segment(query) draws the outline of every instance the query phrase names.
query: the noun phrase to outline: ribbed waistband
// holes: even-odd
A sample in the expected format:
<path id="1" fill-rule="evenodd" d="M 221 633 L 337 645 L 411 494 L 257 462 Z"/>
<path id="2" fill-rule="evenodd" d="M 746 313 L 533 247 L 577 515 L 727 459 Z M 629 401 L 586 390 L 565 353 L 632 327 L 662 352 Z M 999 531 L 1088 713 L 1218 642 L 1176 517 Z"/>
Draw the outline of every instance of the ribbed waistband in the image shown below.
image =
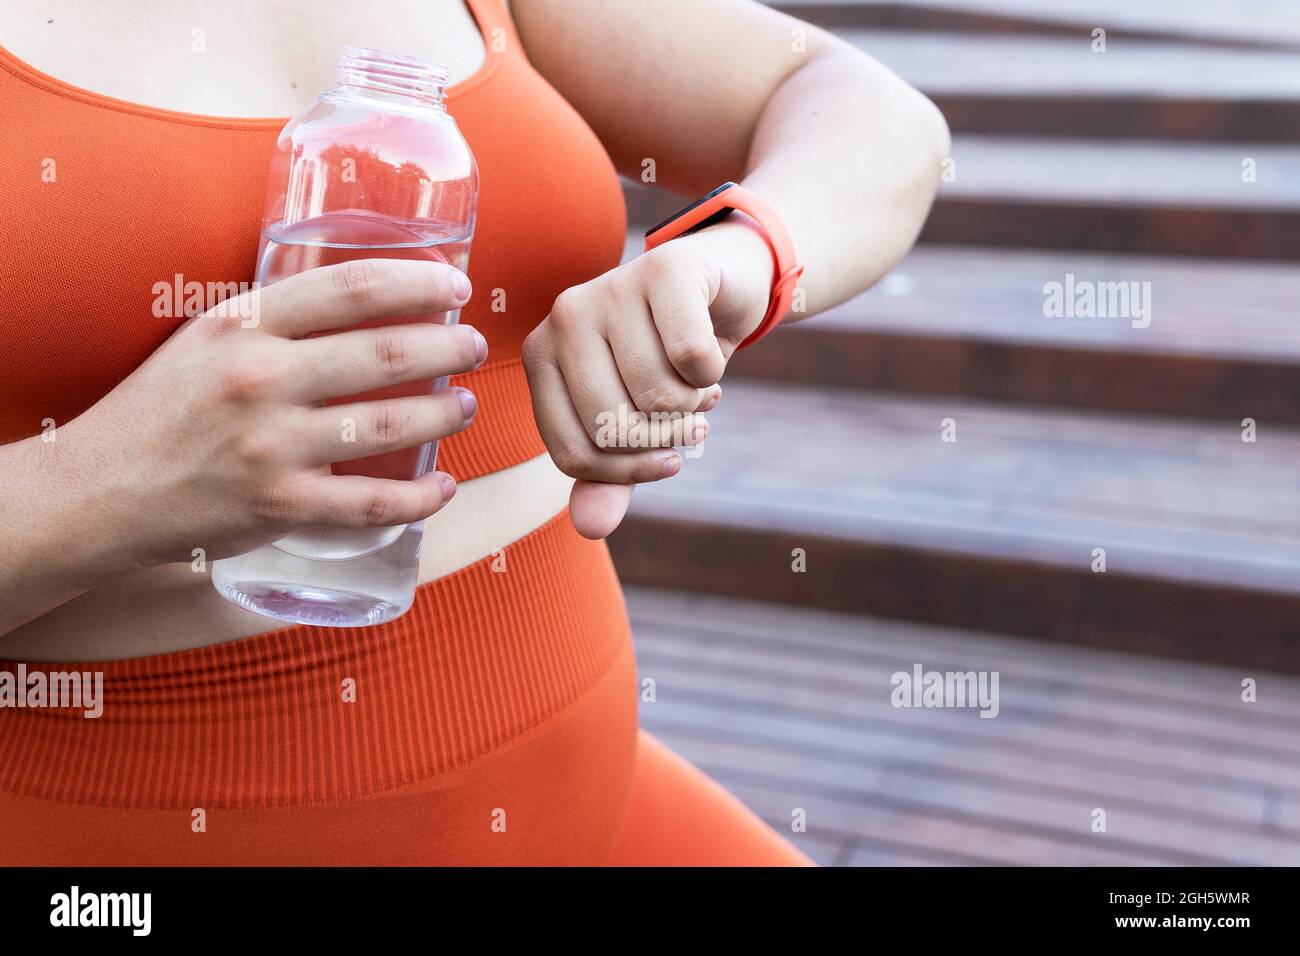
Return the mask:
<path id="1" fill-rule="evenodd" d="M 544 453 L 545 447 L 536 428 L 526 376 L 519 359 L 508 359 L 453 378 L 451 383 L 470 389 L 480 401 L 474 426 L 444 440 L 440 445 L 438 466 L 461 482 L 519 464 Z"/>
<path id="2" fill-rule="evenodd" d="M 446 773 L 509 742 L 567 707 L 600 679 L 630 638 L 621 592 L 604 543 L 585 541 L 573 531 L 566 512 L 488 558 L 420 588 L 410 613 L 381 626 L 351 629 L 296 626 L 229 643 L 168 654 L 112 662 L 27 664 L 28 672 L 102 671 L 102 717 L 87 720 L 80 709 L 0 709 L 0 789 L 42 798 L 124 807 L 266 807 L 344 799 L 378 792 Z M 18 663 L 0 661 L 0 670 L 16 673 Z"/>

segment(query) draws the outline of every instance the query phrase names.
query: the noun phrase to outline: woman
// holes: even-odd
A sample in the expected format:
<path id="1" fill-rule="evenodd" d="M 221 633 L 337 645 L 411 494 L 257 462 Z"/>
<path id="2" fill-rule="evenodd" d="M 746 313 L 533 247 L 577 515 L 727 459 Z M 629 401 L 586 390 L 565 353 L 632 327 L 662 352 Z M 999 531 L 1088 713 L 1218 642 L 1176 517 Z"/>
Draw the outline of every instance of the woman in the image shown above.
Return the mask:
<path id="1" fill-rule="evenodd" d="M 805 863 L 803 856 L 707 779 L 636 728 L 637 688 L 627 617 L 602 538 L 618 525 L 636 483 L 669 479 L 682 465 L 676 446 L 700 439 L 727 359 L 765 318 L 775 267 L 762 224 L 739 213 L 620 265 L 626 221 L 615 169 L 692 197 L 733 179 L 774 206 L 805 270 L 792 320 L 832 306 L 874 283 L 913 243 L 935 191 L 948 133 L 933 106 L 876 63 L 826 34 L 747 0 L 389 0 L 360 7 L 351 0 L 204 3 L 28 1 L 0 12 L 0 192 L 5 210 L 1 406 L 0 670 L 102 671 L 102 717 L 45 708 L 0 709 L 0 862 L 75 864 Z M 321 268 L 253 293 L 262 321 L 250 330 L 214 315 L 156 317 L 156 283 L 248 281 L 254 263 L 268 157 L 283 120 L 332 82 L 330 56 L 345 42 L 445 61 L 458 78 L 446 101 L 477 156 L 483 184 L 469 286 L 450 267 L 378 260 L 359 268 Z M 208 582 L 208 564 L 300 528 L 396 525 L 430 516 L 417 603 L 402 619 L 368 629 L 283 628 L 221 600 Z M 438 472 L 411 483 L 320 477 L 321 435 L 313 404 L 341 374 L 369 382 L 454 374 L 458 388 L 365 415 L 358 440 L 375 453 L 445 437 Z M 621 405 L 682 414 L 651 448 L 610 447 L 595 440 L 601 413 Z M 453 308 L 466 301 L 461 325 L 303 337 L 309 321 L 342 328 L 363 319 Z"/>

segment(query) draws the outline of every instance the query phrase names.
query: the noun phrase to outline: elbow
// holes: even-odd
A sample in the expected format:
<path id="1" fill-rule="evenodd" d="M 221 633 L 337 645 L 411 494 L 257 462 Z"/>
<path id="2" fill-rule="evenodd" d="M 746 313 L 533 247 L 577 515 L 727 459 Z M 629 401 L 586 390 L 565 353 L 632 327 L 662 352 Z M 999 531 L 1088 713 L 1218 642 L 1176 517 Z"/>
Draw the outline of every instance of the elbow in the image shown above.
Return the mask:
<path id="1" fill-rule="evenodd" d="M 887 238 L 879 247 L 880 256 L 878 278 L 905 256 L 920 236 L 951 163 L 951 134 L 945 117 L 930 98 L 882 67 L 888 79 L 876 104 L 880 112 L 874 129 L 880 149 L 873 161 L 881 174 L 877 181 L 884 191 L 875 196 L 877 214 L 887 225 Z"/>
<path id="2" fill-rule="evenodd" d="M 916 90 L 916 96 L 921 100 L 918 119 L 923 128 L 926 146 L 933 167 L 941 171 L 944 165 L 951 156 L 951 134 L 946 120 L 939 108 L 926 96 Z"/>
<path id="3" fill-rule="evenodd" d="M 951 162 L 951 134 L 943 114 L 927 96 L 899 80 L 901 90 L 894 128 L 905 132 L 895 147 L 894 156 L 899 165 L 896 179 L 897 199 L 902 217 L 900 224 L 910 239 L 904 251 L 916 241 L 930 213 Z"/>
<path id="4" fill-rule="evenodd" d="M 899 108 L 900 129 L 906 129 L 913 187 L 924 204 L 927 212 L 935 197 L 943 178 L 945 168 L 951 157 L 951 135 L 946 119 L 932 100 L 922 93 L 901 80 L 896 80 L 901 90 Z"/>
<path id="5" fill-rule="evenodd" d="M 852 71 L 860 96 L 855 98 L 861 121 L 863 134 L 877 160 L 891 166 L 893 175 L 886 175 L 901 193 L 897 198 L 909 207 L 918 205 L 922 219 L 926 215 L 937 193 L 951 155 L 951 135 L 946 119 L 933 101 L 880 62 L 838 39 L 831 54 Z"/>

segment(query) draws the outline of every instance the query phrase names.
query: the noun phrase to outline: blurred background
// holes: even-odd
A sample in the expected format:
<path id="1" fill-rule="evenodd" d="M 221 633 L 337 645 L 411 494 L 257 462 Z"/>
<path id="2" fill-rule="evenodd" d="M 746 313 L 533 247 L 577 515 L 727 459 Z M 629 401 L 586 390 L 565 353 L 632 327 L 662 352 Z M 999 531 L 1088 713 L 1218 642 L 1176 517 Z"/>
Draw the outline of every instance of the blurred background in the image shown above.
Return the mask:
<path id="1" fill-rule="evenodd" d="M 729 788 L 823 865 L 1104 864 L 1300 864 L 1300 269 L 1300 7 L 1290 2 L 1187 0 L 774 0 L 770 5 L 830 29 L 892 68 L 938 102 L 955 137 L 939 200 L 916 250 L 878 287 L 828 313 L 779 331 L 732 362 L 704 453 L 673 480 L 642 488 L 611 546 L 627 588 L 644 691 L 642 723 Z M 999 714 L 983 720 L 976 709 L 893 707 L 891 674 L 923 670 L 999 672 Z M 685 200 L 629 183 L 630 252 L 643 231 Z M 1053 310 L 1053 287 L 1080 308 Z"/>

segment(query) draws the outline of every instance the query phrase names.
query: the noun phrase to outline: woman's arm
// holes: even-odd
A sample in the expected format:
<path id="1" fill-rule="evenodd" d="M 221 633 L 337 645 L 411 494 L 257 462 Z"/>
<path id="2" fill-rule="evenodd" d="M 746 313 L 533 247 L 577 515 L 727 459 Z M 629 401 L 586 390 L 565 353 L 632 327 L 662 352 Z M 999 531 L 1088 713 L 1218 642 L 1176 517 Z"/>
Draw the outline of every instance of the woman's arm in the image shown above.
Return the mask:
<path id="1" fill-rule="evenodd" d="M 35 437 L 0 448 L 0 638 L 83 592 L 123 574 L 165 563 L 191 561 L 197 548 L 206 562 L 244 552 L 292 531 L 313 527 L 380 527 L 419 521 L 438 510 L 455 492 L 452 476 L 435 471 L 414 481 L 326 474 L 323 465 L 421 445 L 467 428 L 475 415 L 466 389 L 452 388 L 427 396 L 372 400 L 322 407 L 322 401 L 473 370 L 487 358 L 487 342 L 472 327 L 411 323 L 388 327 L 350 328 L 370 319 L 458 309 L 471 297 L 468 279 L 446 264 L 376 259 L 315 268 L 237 298 L 186 323 L 115 389 L 76 419 L 58 428 L 51 443 Z M 344 439 L 340 421 L 353 420 L 357 433 Z"/>
<path id="2" fill-rule="evenodd" d="M 646 4 L 613 0 L 513 0 L 512 11 L 532 63 L 586 118 L 625 174 L 639 178 L 647 162 L 654 163 L 655 183 L 694 199 L 726 180 L 740 181 L 779 210 L 802 265 L 803 314 L 813 314 L 859 293 L 883 276 L 914 243 L 934 196 L 949 143 L 946 125 L 934 106 L 881 65 L 824 32 L 747 0 L 658 0 Z M 667 243 L 590 282 L 561 293 L 550 314 L 525 343 L 524 358 L 540 433 L 559 468 L 577 479 L 569 512 L 580 533 L 600 538 L 618 526 L 636 483 L 672 477 L 682 465 L 674 445 L 691 444 L 708 432 L 703 414 L 719 400 L 718 380 L 737 345 L 757 327 L 767 307 L 774 266 L 766 244 L 742 216 Z M 681 416 L 669 426 L 646 426 L 649 444 L 611 447 L 604 427 L 622 405 L 649 416 L 657 412 Z"/>
<path id="3" fill-rule="evenodd" d="M 37 437 L 0 446 L 0 474 L 3 478 L 3 494 L 0 499 L 0 607 L 0 636 L 82 593 L 113 574 L 126 572 L 125 556 L 120 550 L 127 540 L 116 525 L 111 511 L 91 499 L 93 484 L 87 482 L 75 455 L 65 453 L 70 437 L 67 426 L 54 432 L 54 442 Z"/>
<path id="4" fill-rule="evenodd" d="M 778 207 L 806 272 L 801 282 L 810 315 L 863 291 L 886 273 L 909 250 L 929 210 L 949 147 L 947 128 L 934 104 L 877 62 L 825 32 L 749 0 L 660 0 L 634 4 L 621 0 L 512 0 L 512 10 L 532 63 L 588 120 L 624 174 L 639 180 L 645 160 L 654 160 L 657 184 L 692 199 L 727 180 L 739 181 Z"/>

